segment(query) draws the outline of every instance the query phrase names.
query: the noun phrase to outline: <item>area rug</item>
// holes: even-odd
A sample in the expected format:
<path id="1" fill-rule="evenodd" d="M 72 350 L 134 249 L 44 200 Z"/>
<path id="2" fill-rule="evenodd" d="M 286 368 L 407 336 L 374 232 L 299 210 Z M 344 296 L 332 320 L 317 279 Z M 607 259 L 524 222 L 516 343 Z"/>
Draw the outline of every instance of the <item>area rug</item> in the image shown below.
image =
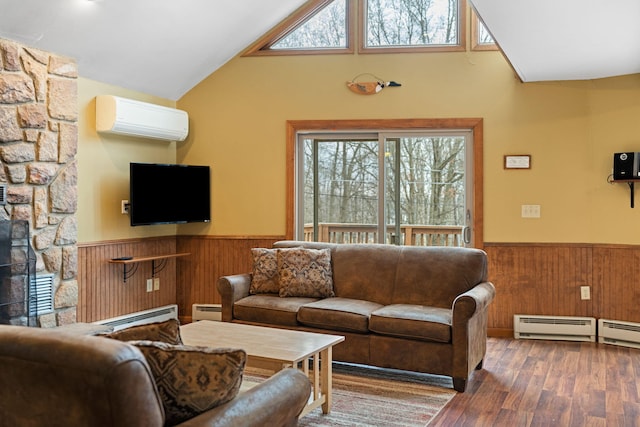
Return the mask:
<path id="1" fill-rule="evenodd" d="M 342 363 L 333 363 L 333 403 L 329 414 L 324 415 L 319 407 L 299 420 L 299 426 L 308 427 L 314 426 L 385 427 L 410 427 L 427 426 L 455 395 L 450 378 L 446 377 Z M 264 372 L 248 369 L 245 375 L 245 381 L 260 382 L 265 377 Z"/>

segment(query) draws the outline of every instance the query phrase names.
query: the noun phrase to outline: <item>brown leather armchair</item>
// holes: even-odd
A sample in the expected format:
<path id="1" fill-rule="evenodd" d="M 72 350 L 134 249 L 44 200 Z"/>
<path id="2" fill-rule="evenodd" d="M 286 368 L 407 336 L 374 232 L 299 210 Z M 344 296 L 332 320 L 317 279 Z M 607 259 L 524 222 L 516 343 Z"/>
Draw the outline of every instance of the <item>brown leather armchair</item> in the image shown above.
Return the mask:
<path id="1" fill-rule="evenodd" d="M 164 426 L 164 411 L 148 364 L 140 351 L 128 343 L 101 337 L 79 335 L 59 330 L 0 325 L 0 425 L 13 426 L 66 426 L 111 426 L 115 427 Z M 285 369 L 250 390 L 240 394 L 230 401 L 184 422 L 180 426 L 294 426 L 310 394 L 310 382 L 304 374 L 294 369 Z"/>

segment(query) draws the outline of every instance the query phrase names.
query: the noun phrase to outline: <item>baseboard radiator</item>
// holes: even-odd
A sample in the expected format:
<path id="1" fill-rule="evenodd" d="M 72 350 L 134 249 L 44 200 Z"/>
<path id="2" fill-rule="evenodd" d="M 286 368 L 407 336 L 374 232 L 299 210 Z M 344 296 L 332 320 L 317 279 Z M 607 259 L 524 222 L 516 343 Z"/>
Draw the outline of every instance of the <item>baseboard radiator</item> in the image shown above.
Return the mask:
<path id="1" fill-rule="evenodd" d="M 635 348 L 640 348 L 640 324 L 629 322 L 604 319 L 599 319 L 598 324 L 598 342 L 603 343 Z"/>
<path id="2" fill-rule="evenodd" d="M 531 339 L 554 340 L 577 341 L 588 341 L 595 342 L 596 334 L 596 319 L 592 317 L 547 316 L 535 315 L 514 315 L 514 337 L 517 339 Z"/>
<path id="3" fill-rule="evenodd" d="M 221 311 L 221 304 L 192 304 L 192 321 L 206 320 L 210 320 L 221 321 L 222 314 Z"/>
<path id="4" fill-rule="evenodd" d="M 178 306 L 175 304 L 137 312 L 95 322 L 94 323 L 113 327 L 115 331 L 129 327 L 144 324 L 164 321 L 178 318 Z"/>

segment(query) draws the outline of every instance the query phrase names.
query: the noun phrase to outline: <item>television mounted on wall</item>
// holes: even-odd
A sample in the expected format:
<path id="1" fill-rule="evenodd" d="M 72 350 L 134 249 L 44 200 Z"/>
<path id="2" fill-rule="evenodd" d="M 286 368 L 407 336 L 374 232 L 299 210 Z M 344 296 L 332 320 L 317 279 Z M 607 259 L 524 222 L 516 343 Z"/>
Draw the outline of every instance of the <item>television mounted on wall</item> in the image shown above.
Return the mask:
<path id="1" fill-rule="evenodd" d="M 175 224 L 201 222 L 210 222 L 211 218 L 210 207 L 210 166 L 144 163 L 130 163 L 130 187 L 129 210 L 131 226 L 162 224 Z"/>

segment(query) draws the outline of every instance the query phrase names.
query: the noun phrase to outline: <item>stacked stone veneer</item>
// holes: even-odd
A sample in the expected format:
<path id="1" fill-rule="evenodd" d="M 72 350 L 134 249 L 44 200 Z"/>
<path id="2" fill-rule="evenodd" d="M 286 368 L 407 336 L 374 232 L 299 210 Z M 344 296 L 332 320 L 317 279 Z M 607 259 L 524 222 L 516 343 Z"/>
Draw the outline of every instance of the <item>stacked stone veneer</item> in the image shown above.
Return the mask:
<path id="1" fill-rule="evenodd" d="M 0 39 L 0 182 L 7 185 L 6 205 L 0 206 L 0 220 L 28 220 L 32 247 L 36 255 L 36 274 L 54 274 L 54 313 L 39 315 L 39 325 L 45 327 L 75 323 L 78 297 L 77 268 L 77 169 L 76 158 L 78 138 L 77 66 L 74 60 L 25 46 L 12 41 Z"/>

